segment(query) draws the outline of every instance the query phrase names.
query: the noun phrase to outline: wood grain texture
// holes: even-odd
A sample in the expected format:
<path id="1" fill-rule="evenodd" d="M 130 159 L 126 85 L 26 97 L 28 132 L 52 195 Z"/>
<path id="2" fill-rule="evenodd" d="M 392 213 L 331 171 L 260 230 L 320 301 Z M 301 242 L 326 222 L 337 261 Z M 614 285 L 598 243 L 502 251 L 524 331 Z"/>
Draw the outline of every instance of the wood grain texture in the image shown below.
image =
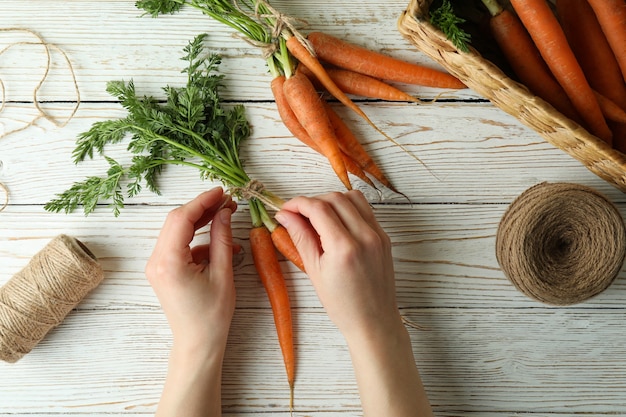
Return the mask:
<path id="1" fill-rule="evenodd" d="M 0 50 L 13 43 L 23 42 L 0 55 L 0 78 L 5 86 L 6 106 L 0 114 L 0 135 L 29 123 L 38 116 L 31 92 L 45 71 L 44 52 L 25 31 L 1 31 L 10 28 L 30 29 L 65 52 L 73 64 L 82 102 L 74 118 L 61 128 L 42 118 L 26 130 L 0 138 L 0 181 L 10 189 L 10 205 L 0 213 L 0 285 L 5 283 L 54 237 L 62 232 L 80 238 L 101 260 L 106 280 L 30 353 L 15 364 L 0 363 L 0 416 L 58 416 L 91 417 L 109 415 L 145 416 L 154 414 L 165 375 L 171 338 L 169 328 L 143 271 L 167 212 L 217 183 L 199 180 L 197 173 L 183 168 L 166 169 L 161 181 L 162 196 L 144 192 L 129 201 L 117 219 L 104 204 L 91 215 L 46 213 L 42 206 L 54 196 L 85 176 L 102 173 L 106 165 L 100 158 L 74 166 L 70 156 L 77 136 L 97 121 L 124 116 L 121 107 L 104 92 L 107 80 L 133 79 L 140 93 L 162 97 L 161 86 L 185 82 L 179 58 L 183 46 L 196 34 L 209 31 L 208 45 L 225 57 L 221 69 L 227 75 L 224 96 L 231 104 L 245 104 L 253 133 L 242 153 L 249 173 L 283 198 L 324 193 L 342 189 L 323 158 L 298 143 L 279 122 L 269 88 L 270 77 L 258 52 L 227 29 L 192 10 L 157 19 L 143 16 L 128 0 L 3 0 L 0 16 Z M 626 416 L 626 352 L 624 341 L 625 269 L 607 291 L 584 303 L 566 308 L 550 308 L 520 294 L 499 270 L 494 249 L 497 226 L 509 203 L 527 188 L 541 181 L 568 181 L 586 184 L 606 194 L 626 214 L 625 195 L 470 90 L 448 92 L 403 85 L 412 94 L 429 99 L 445 92 L 441 100 L 423 105 L 359 101 L 372 120 L 414 156 L 385 139 L 336 103 L 332 103 L 406 198 L 387 192 L 379 193 L 358 182 L 393 242 L 399 308 L 403 316 L 424 329 L 409 328 L 414 354 L 437 417 L 567 417 L 579 415 Z M 244 250 L 236 259 L 237 308 L 228 345 L 223 384 L 224 415 L 230 417 L 288 416 L 288 391 L 268 302 L 252 264 L 247 238 L 250 222 L 247 206 L 243 201 L 233 219 L 234 237 Z M 344 341 L 325 314 L 307 277 L 286 261 L 281 260 L 293 301 L 298 365 L 294 416 L 345 417 L 362 415 L 350 359 Z M 322 30 L 393 55 L 437 67 L 400 37 L 395 24 L 408 1 L 276 1 L 272 5 L 309 22 L 305 30 Z M 51 71 L 38 96 L 45 111 L 62 123 L 78 102 L 59 51 L 51 51 Z M 121 161 L 129 160 L 122 144 L 107 149 L 107 154 Z M 202 229 L 194 242 L 207 242 L 207 230 Z"/>

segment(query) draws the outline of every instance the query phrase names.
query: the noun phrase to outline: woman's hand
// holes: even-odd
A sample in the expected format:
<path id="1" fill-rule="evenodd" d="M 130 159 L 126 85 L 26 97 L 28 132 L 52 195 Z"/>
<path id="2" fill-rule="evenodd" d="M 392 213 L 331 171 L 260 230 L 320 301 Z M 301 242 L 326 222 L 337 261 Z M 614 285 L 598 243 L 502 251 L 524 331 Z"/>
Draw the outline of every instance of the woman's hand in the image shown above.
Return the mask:
<path id="1" fill-rule="evenodd" d="M 394 271 L 390 239 L 376 220 L 373 211 L 361 192 L 350 191 L 344 194 L 333 193 L 316 197 L 297 197 L 287 202 L 276 216 L 277 220 L 287 228 L 303 260 L 305 268 L 328 315 L 348 340 L 352 334 L 367 332 L 379 328 L 388 328 L 401 322 L 396 303 Z"/>
<path id="2" fill-rule="evenodd" d="M 224 349 L 235 306 L 235 290 L 233 278 L 232 259 L 233 247 L 231 225 L 231 214 L 236 208 L 236 203 L 219 188 L 215 188 L 200 195 L 190 202 L 170 212 L 158 238 L 154 251 L 147 264 L 145 273 L 161 304 L 172 331 L 175 345 L 189 349 L 203 349 L 207 351 L 218 349 Z M 210 243 L 190 248 L 195 232 L 211 222 Z"/>
<path id="3" fill-rule="evenodd" d="M 297 197 L 285 203 L 276 217 L 288 231 L 300 253 L 306 270 L 328 315 L 346 339 L 350 352 L 360 393 L 365 416 L 410 417 L 432 417 L 432 411 L 414 360 L 410 337 L 403 324 L 396 303 L 394 270 L 390 239 L 378 223 L 369 204 L 359 191 L 350 191 L 344 194 L 334 193 L 312 198 Z"/>

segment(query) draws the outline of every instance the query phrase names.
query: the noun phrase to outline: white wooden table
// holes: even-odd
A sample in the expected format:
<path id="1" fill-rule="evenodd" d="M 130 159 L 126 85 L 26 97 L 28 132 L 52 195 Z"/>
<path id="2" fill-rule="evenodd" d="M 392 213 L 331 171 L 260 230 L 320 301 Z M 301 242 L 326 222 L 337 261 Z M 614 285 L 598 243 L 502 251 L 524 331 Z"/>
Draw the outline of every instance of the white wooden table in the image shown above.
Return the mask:
<path id="1" fill-rule="evenodd" d="M 151 415 L 155 411 L 164 379 L 171 338 L 165 318 L 142 272 L 166 213 L 214 184 L 200 181 L 196 173 L 184 168 L 168 169 L 162 177 L 162 196 L 145 192 L 129 201 L 118 219 L 104 206 L 86 218 L 80 211 L 69 215 L 44 212 L 43 204 L 84 176 L 101 173 L 105 163 L 99 160 L 75 166 L 70 159 L 76 136 L 97 121 L 123 116 L 122 108 L 104 91 L 106 81 L 132 78 L 141 93 L 160 96 L 162 85 L 183 83 L 181 50 L 196 34 L 209 32 L 208 45 L 224 57 L 228 101 L 245 104 L 254 134 L 242 151 L 250 174 L 283 198 L 342 190 L 323 159 L 293 139 L 278 119 L 269 88 L 270 77 L 256 50 L 215 22 L 193 10 L 155 19 L 144 17 L 130 0 L 1 0 L 0 29 L 29 29 L 60 49 L 52 49 L 50 75 L 37 96 L 44 110 L 64 121 L 78 101 L 61 49 L 73 64 L 81 101 L 75 116 L 62 128 L 42 118 L 26 129 L 0 138 L 0 181 L 10 189 L 9 206 L 0 213 L 0 285 L 7 281 L 56 235 L 63 233 L 78 237 L 98 256 L 105 270 L 105 281 L 29 354 L 15 364 L 0 363 L 0 415 L 57 416 Z M 381 196 L 360 184 L 393 242 L 399 305 L 403 315 L 426 329 L 410 329 L 415 357 L 437 416 L 505 416 L 562 417 L 576 415 L 626 415 L 625 272 L 608 290 L 588 302 L 565 308 L 552 308 L 527 298 L 516 290 L 499 269 L 494 250 L 495 235 L 501 216 L 511 201 L 529 187 L 541 181 L 570 181 L 597 188 L 626 211 L 626 197 L 573 159 L 471 91 L 466 90 L 427 105 L 360 102 L 375 123 L 422 159 L 431 172 L 339 106 L 334 106 L 361 136 L 363 143 L 410 201 L 391 195 Z M 288 393 L 268 302 L 247 250 L 248 212 L 244 203 L 234 217 L 235 237 L 247 252 L 236 267 L 237 307 L 226 356 L 223 386 L 224 415 L 232 416 L 288 415 Z M 283 262 L 294 305 L 298 363 L 295 407 L 297 416 L 335 417 L 361 415 L 352 367 L 342 338 L 326 317 L 305 275 Z M 310 29 L 323 30 L 392 55 L 435 66 L 399 35 L 395 22 L 407 5 L 407 0 L 275 1 L 275 8 L 308 21 Z M 44 51 L 26 31 L 0 31 L 0 51 L 12 43 L 22 43 L 0 55 L 0 74 L 6 90 L 6 107 L 0 115 L 0 135 L 29 123 L 37 116 L 32 93 L 46 66 Z M 407 86 L 408 91 L 423 98 L 434 98 L 441 91 Z M 110 154 L 124 157 L 123 145 Z"/>

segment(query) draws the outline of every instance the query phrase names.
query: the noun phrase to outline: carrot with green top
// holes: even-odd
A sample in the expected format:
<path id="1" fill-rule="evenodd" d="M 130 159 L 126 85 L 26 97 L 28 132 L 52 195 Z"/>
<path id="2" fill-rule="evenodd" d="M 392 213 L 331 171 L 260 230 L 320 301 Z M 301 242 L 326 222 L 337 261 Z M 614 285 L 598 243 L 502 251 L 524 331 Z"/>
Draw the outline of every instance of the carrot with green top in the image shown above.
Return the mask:
<path id="1" fill-rule="evenodd" d="M 367 75 L 378 79 L 439 88 L 456 89 L 462 89 L 467 88 L 460 80 L 448 73 L 427 67 L 411 63 L 347 42 L 328 34 L 320 32 L 310 32 L 307 37 L 319 59 L 332 65 Z"/>
<path id="2" fill-rule="evenodd" d="M 249 233 L 250 245 L 255 266 L 269 299 L 273 314 L 278 340 L 281 350 L 287 374 L 288 383 L 290 388 L 290 409 L 293 409 L 293 404 L 295 377 L 295 354 L 293 334 L 293 327 L 291 309 L 288 291 L 272 239 L 269 230 L 263 225 L 251 228 Z"/>
<path id="3" fill-rule="evenodd" d="M 333 127 L 341 150 L 354 160 L 363 170 L 371 175 L 383 185 L 398 194 L 398 192 L 393 185 L 356 137 L 352 131 L 327 102 L 325 106 L 328 116 Z"/>
<path id="4" fill-rule="evenodd" d="M 301 39 L 295 36 L 292 36 L 287 39 L 286 45 L 289 51 L 300 63 L 304 65 L 313 72 L 317 78 L 327 91 L 343 104 L 349 108 L 365 120 L 371 126 L 386 137 L 389 137 L 385 133 L 374 124 L 361 108 L 360 108 L 339 88 L 328 74 L 326 70 L 317 58 L 310 50 L 306 48 Z"/>
<path id="5" fill-rule="evenodd" d="M 389 101 L 403 101 L 420 103 L 421 100 L 383 81 L 354 71 L 336 68 L 328 68 L 326 71 L 330 77 L 340 89 L 346 93 L 362 97 L 371 98 Z M 316 78 L 314 74 L 304 65 L 299 65 L 296 71 L 302 71 L 309 77 L 316 87 L 323 87 Z"/>
<path id="6" fill-rule="evenodd" d="M 302 126 L 291 108 L 284 93 L 284 83 L 286 79 L 284 76 L 278 76 L 271 81 L 271 88 L 276 104 L 277 109 L 283 123 L 294 136 L 296 138 L 309 147 L 320 154 L 325 156 L 318 145 L 313 140 L 308 133 Z M 347 155 L 343 151 L 341 154 L 346 170 L 360 179 L 375 189 L 375 185 L 365 173 L 361 167 Z"/>
<path id="7" fill-rule="evenodd" d="M 323 102 L 310 81 L 304 74 L 297 73 L 285 80 L 283 86 L 284 93 L 290 108 L 294 113 L 297 119 L 323 154 L 326 156 L 330 164 L 337 176 L 348 190 L 352 189 L 352 185 L 348 176 L 347 169 L 332 126 L 326 113 Z"/>

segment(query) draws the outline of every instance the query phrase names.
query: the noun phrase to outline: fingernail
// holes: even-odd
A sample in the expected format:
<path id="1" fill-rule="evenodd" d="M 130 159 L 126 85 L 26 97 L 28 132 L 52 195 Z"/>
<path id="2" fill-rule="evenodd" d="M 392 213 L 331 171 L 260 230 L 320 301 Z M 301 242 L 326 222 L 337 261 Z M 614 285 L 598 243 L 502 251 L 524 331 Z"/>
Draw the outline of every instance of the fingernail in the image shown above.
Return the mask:
<path id="1" fill-rule="evenodd" d="M 275 218 L 283 227 L 287 228 L 288 220 L 288 216 L 285 216 L 282 212 L 278 212 L 275 214 Z"/>
<path id="2" fill-rule="evenodd" d="M 232 212 L 231 209 L 227 208 L 223 209 L 221 209 L 219 213 L 219 217 L 221 222 L 226 225 L 230 224 L 231 216 Z"/>

